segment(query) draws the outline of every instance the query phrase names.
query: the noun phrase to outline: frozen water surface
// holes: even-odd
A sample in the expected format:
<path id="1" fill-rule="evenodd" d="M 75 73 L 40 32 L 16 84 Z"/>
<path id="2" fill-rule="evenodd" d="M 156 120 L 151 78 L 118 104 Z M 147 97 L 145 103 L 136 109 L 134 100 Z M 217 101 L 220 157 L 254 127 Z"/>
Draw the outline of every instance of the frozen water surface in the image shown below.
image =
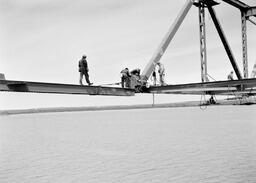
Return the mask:
<path id="1" fill-rule="evenodd" d="M 255 118 L 256 106 L 220 106 L 216 107 L 210 107 L 203 111 L 196 107 L 190 108 L 145 109 L 109 111 L 75 112 L 0 116 L 0 183 L 11 182 L 35 182 L 39 183 L 48 182 L 83 182 L 92 183 L 97 182 L 101 183 L 116 182 L 128 183 L 133 182 L 145 183 L 152 182 L 156 183 L 171 182 L 203 182 L 256 182 L 256 122 Z"/>

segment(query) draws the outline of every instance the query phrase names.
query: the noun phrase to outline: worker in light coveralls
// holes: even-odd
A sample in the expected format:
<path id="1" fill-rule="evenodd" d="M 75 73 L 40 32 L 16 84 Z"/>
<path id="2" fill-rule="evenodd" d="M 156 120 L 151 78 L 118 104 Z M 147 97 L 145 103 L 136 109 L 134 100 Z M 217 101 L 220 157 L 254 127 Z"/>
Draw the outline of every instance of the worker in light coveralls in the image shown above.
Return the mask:
<path id="1" fill-rule="evenodd" d="M 227 77 L 228 80 L 234 80 L 233 73 L 233 71 L 231 71 L 229 75 Z"/>
<path id="2" fill-rule="evenodd" d="M 159 62 L 157 64 L 158 66 L 159 80 L 161 86 L 165 85 L 164 76 L 165 78 L 165 70 L 164 65 Z"/>
<path id="3" fill-rule="evenodd" d="M 79 61 L 79 65 L 78 63 L 80 75 L 79 81 L 80 85 L 83 85 L 82 81 L 83 77 L 84 75 L 85 77 L 85 79 L 88 85 L 92 85 L 92 84 L 89 79 L 89 76 L 88 71 L 89 73 L 88 64 L 86 59 L 86 55 L 83 55 L 81 59 Z"/>
<path id="4" fill-rule="evenodd" d="M 251 78 L 255 78 L 256 76 L 256 61 L 253 67 L 252 73 L 251 74 Z"/>

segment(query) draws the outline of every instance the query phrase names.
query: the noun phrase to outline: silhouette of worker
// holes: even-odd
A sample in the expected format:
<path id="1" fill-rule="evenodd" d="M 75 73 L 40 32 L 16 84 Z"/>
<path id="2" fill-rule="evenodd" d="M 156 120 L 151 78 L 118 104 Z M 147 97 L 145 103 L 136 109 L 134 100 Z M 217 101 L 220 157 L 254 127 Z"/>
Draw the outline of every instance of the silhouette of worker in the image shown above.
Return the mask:
<path id="1" fill-rule="evenodd" d="M 234 80 L 233 73 L 233 71 L 231 71 L 229 75 L 227 77 L 228 80 Z"/>
<path id="2" fill-rule="evenodd" d="M 165 83 L 165 79 L 164 81 L 165 77 L 164 79 L 165 75 L 165 70 L 164 65 L 159 62 L 156 64 L 158 65 L 158 69 L 160 84 L 161 86 L 166 85 Z"/>
<path id="3" fill-rule="evenodd" d="M 157 79 L 156 75 L 156 71 L 154 70 L 152 74 L 153 80 L 153 85 L 156 86 Z"/>
<path id="4" fill-rule="evenodd" d="M 88 85 L 92 85 L 92 84 L 89 79 L 89 75 L 88 73 L 89 71 L 87 62 L 86 57 L 86 55 L 83 55 L 81 59 L 79 61 L 79 67 L 80 77 L 79 81 L 80 85 L 83 85 L 82 80 L 84 75 L 85 77 L 85 79 L 88 84 Z"/>
<path id="5" fill-rule="evenodd" d="M 130 76 L 131 78 L 129 71 L 129 70 L 130 69 L 126 68 L 122 70 L 121 73 L 121 82 L 122 88 L 127 87 L 125 88 L 130 88 Z"/>

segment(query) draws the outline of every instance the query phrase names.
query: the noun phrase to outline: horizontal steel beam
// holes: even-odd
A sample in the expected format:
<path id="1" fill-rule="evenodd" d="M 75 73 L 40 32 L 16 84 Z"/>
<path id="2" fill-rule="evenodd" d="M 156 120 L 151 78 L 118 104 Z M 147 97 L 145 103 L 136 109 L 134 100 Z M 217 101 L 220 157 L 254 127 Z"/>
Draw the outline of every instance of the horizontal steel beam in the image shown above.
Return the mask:
<path id="1" fill-rule="evenodd" d="M 221 4 L 219 3 L 214 0 L 199 0 L 199 1 L 194 3 L 194 5 L 198 7 L 201 6 L 202 3 L 205 7 L 208 6 L 215 6 Z"/>
<path id="2" fill-rule="evenodd" d="M 246 4 L 238 0 L 222 0 L 225 2 L 241 10 L 245 10 L 249 8 L 251 7 Z"/>
<path id="3" fill-rule="evenodd" d="M 252 16 L 256 16 L 256 7 L 252 7 L 250 8 L 245 12 L 245 16 L 248 17 Z"/>
<path id="4" fill-rule="evenodd" d="M 145 92 L 151 93 L 176 94 L 191 94 L 198 95 L 205 94 L 214 95 L 212 94 L 219 95 L 232 95 L 235 93 L 245 94 L 250 95 L 255 95 L 256 93 L 256 79 L 254 78 L 252 79 L 247 79 L 223 81 L 208 82 L 200 83 L 179 84 L 177 85 L 157 86 L 153 86 L 147 89 Z"/>
<path id="5" fill-rule="evenodd" d="M 134 96 L 136 92 L 132 89 L 128 89 L 113 87 L 91 86 L 87 86 L 68 84 L 52 83 L 34 82 L 22 81 L 4 80 L 0 80 L 0 91 L 17 92 L 27 92 L 40 93 L 59 94 L 63 94 L 94 95 L 98 95 L 119 96 Z"/>

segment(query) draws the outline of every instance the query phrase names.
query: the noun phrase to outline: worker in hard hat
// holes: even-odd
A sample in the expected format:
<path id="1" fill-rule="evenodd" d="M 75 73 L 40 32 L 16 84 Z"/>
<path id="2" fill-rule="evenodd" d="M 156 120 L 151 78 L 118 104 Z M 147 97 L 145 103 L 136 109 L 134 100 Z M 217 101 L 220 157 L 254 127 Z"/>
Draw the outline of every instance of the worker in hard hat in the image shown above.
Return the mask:
<path id="1" fill-rule="evenodd" d="M 233 73 L 233 71 L 231 71 L 229 75 L 227 77 L 228 80 L 234 80 Z"/>
<path id="2" fill-rule="evenodd" d="M 127 87 L 125 88 L 130 88 L 130 76 L 131 78 L 130 73 L 128 68 L 126 68 L 122 70 L 121 73 L 121 84 L 122 88 Z"/>
<path id="3" fill-rule="evenodd" d="M 88 84 L 88 85 L 92 85 L 94 83 L 91 83 L 89 79 L 89 75 L 88 71 L 89 73 L 88 64 L 86 58 L 87 58 L 86 55 L 83 55 L 81 59 L 79 61 L 79 65 L 78 63 L 80 76 L 79 81 L 80 85 L 83 85 L 82 80 L 84 75 L 85 77 L 85 79 Z"/>
<path id="4" fill-rule="evenodd" d="M 165 85 L 165 80 L 164 82 L 165 77 L 164 79 L 165 75 L 165 70 L 164 65 L 159 62 L 157 64 L 158 66 L 159 80 L 161 86 Z"/>
<path id="5" fill-rule="evenodd" d="M 130 80 L 131 78 L 131 86 L 130 84 L 131 88 L 132 88 L 139 91 L 139 90 L 138 86 L 139 87 L 142 85 L 141 80 L 140 74 L 140 70 L 138 67 L 137 69 L 133 69 L 130 73 L 131 75 Z"/>
<path id="6" fill-rule="evenodd" d="M 140 77 L 140 69 L 138 68 L 136 69 L 135 69 L 130 72 L 132 75 L 136 75 L 136 76 Z"/>

